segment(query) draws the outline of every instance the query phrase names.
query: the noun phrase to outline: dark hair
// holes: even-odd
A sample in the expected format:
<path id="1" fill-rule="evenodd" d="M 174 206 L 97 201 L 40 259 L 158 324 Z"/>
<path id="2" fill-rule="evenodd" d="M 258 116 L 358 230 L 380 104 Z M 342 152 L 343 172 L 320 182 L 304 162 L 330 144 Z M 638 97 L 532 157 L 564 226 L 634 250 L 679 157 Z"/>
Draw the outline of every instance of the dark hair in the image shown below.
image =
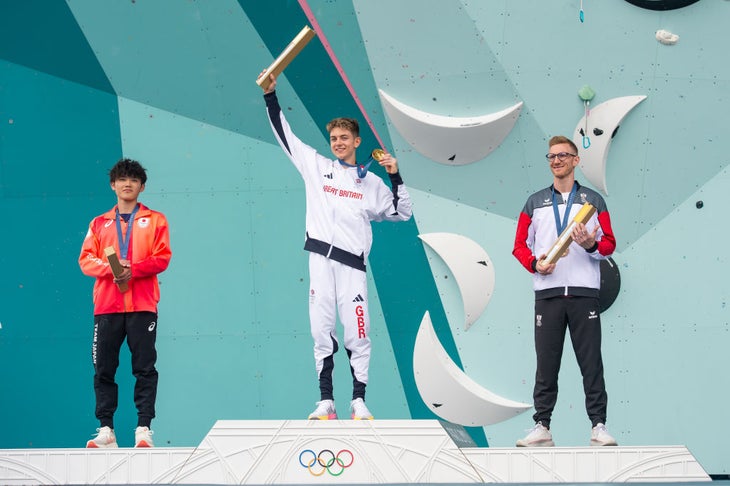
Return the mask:
<path id="1" fill-rule="evenodd" d="M 561 135 L 557 135 L 552 137 L 549 141 L 549 147 L 559 144 L 569 144 L 575 153 L 578 154 L 578 149 L 574 142 L 570 139 L 566 137 Z"/>
<path id="2" fill-rule="evenodd" d="M 332 119 L 326 126 L 326 129 L 329 134 L 334 128 L 341 128 L 345 130 L 350 131 L 355 137 L 359 137 L 359 124 L 356 119 L 344 117 Z"/>
<path id="3" fill-rule="evenodd" d="M 142 184 L 145 184 L 147 179 L 146 170 L 139 162 L 128 158 L 122 158 L 109 170 L 110 181 L 112 183 L 118 179 L 124 177 L 135 178 L 140 180 Z"/>

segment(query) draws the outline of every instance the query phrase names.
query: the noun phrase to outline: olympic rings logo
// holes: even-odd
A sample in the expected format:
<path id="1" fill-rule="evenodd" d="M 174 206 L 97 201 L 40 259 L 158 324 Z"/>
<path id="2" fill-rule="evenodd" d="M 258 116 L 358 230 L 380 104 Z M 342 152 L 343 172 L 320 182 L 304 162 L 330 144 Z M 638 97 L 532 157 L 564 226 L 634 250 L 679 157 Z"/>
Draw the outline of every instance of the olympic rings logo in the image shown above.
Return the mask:
<path id="1" fill-rule="evenodd" d="M 346 468 L 348 468 L 354 463 L 354 454 L 349 450 L 345 449 L 341 450 L 336 454 L 332 451 L 328 449 L 321 450 L 317 455 L 312 449 L 304 449 L 299 456 L 299 461 L 301 466 L 308 469 L 313 476 L 321 476 L 326 472 L 333 476 L 338 476 L 342 474 Z M 305 453 L 309 459 L 304 461 Z"/>

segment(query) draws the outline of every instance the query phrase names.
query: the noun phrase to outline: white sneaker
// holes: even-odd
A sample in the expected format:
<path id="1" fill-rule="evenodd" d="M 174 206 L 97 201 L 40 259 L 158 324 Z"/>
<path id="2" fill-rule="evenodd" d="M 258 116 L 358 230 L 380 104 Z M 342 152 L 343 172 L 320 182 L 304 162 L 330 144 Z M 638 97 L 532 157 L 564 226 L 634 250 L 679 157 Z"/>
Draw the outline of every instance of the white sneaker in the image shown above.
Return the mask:
<path id="1" fill-rule="evenodd" d="M 555 445 L 552 439 L 551 431 L 544 426 L 539 421 L 529 432 L 526 437 L 517 441 L 515 446 L 522 447 L 551 447 Z"/>
<path id="2" fill-rule="evenodd" d="M 617 443 L 615 439 L 607 430 L 603 423 L 599 423 L 594 427 L 592 428 L 590 444 L 592 446 L 617 446 Z"/>
<path id="3" fill-rule="evenodd" d="M 97 433 L 95 438 L 88 441 L 85 448 L 116 448 L 118 447 L 113 429 L 107 426 L 96 429 Z"/>
<path id="4" fill-rule="evenodd" d="M 139 426 L 135 429 L 135 448 L 150 448 L 155 446 L 152 439 L 153 431 L 147 427 Z"/>
<path id="5" fill-rule="evenodd" d="M 317 407 L 308 417 L 309 420 L 333 420 L 337 419 L 337 416 L 333 400 L 327 399 L 316 402 Z"/>
<path id="6" fill-rule="evenodd" d="M 352 400 L 350 405 L 351 411 L 351 418 L 354 420 L 373 420 L 373 417 L 362 398 L 357 398 Z"/>

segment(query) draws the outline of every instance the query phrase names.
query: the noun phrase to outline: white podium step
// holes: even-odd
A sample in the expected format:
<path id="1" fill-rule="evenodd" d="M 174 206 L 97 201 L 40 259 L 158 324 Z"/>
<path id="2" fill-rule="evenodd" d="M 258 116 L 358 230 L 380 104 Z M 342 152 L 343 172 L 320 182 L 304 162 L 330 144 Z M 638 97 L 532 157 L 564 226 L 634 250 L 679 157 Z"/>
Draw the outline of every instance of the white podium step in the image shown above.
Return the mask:
<path id="1" fill-rule="evenodd" d="M 218 421 L 197 448 L 114 449 L 110 450 L 63 449 L 22 449 L 0 450 L 0 485 L 76 484 L 197 484 L 204 485 L 243 484 L 361 484 L 368 483 L 391 484 L 465 483 L 687 482 L 712 480 L 684 446 L 591 448 L 459 448 L 438 420 L 310 421 L 280 421 Z"/>

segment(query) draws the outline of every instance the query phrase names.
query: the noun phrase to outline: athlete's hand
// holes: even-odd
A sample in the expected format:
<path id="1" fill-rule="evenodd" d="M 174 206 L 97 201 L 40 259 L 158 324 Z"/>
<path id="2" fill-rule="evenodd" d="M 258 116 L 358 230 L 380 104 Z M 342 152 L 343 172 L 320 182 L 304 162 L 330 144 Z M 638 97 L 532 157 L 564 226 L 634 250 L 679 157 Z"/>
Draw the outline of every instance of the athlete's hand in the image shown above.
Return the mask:
<path id="1" fill-rule="evenodd" d="M 388 174 L 394 174 L 398 172 L 397 159 L 391 156 L 391 154 L 386 152 L 382 159 L 379 162 L 380 165 L 383 166 Z"/>
<path id="2" fill-rule="evenodd" d="M 536 272 L 543 275 L 547 275 L 552 273 L 556 267 L 556 263 L 548 264 L 545 260 L 547 255 L 543 253 L 538 259 L 536 265 Z"/>
<path id="3" fill-rule="evenodd" d="M 131 262 L 125 259 L 121 259 L 120 262 L 123 268 L 123 272 L 118 276 L 114 278 L 114 283 L 118 284 L 124 283 L 130 281 L 132 276 L 131 267 Z"/>
<path id="4" fill-rule="evenodd" d="M 273 73 L 269 75 L 270 82 L 267 89 L 262 87 L 263 91 L 264 89 L 264 94 L 267 94 L 272 92 L 275 91 L 276 85 L 276 75 L 275 77 Z M 257 80 L 264 76 L 266 72 L 265 68 L 260 74 Z"/>
<path id="5" fill-rule="evenodd" d="M 589 249 L 593 247 L 596 241 L 596 237 L 599 227 L 597 224 L 592 232 L 588 231 L 583 223 L 579 223 L 574 226 L 571 236 L 573 240 L 585 249 Z"/>

